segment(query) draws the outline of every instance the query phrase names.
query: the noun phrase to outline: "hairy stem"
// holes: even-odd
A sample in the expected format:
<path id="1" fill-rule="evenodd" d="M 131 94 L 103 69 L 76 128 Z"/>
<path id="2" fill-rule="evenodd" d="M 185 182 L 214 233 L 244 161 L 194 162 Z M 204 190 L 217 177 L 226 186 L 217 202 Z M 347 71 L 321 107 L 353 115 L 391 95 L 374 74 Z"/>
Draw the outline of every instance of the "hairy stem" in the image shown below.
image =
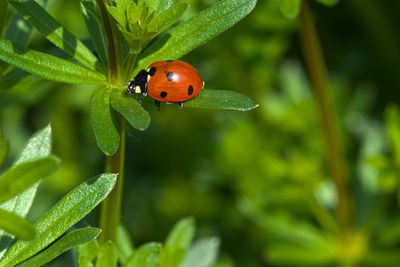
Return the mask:
<path id="1" fill-rule="evenodd" d="M 106 156 L 106 162 L 105 171 L 109 173 L 119 173 L 115 187 L 106 199 L 102 203 L 100 218 L 100 226 L 102 230 L 102 233 L 99 238 L 100 242 L 111 241 L 115 243 L 117 242 L 117 233 L 120 220 L 121 200 L 122 196 L 124 171 L 125 149 L 125 140 L 126 136 L 125 129 L 125 119 L 119 114 L 115 113 L 115 117 L 119 127 L 120 141 L 119 148 L 115 154 L 111 156 Z M 115 24 L 110 21 L 110 17 L 107 12 L 105 4 L 110 5 L 113 3 L 109 0 L 96 0 L 101 16 L 105 33 L 108 56 L 108 80 L 112 83 L 118 82 L 121 80 L 123 63 L 122 58 L 122 46 L 120 36 L 115 26 Z"/>
<path id="2" fill-rule="evenodd" d="M 126 136 L 125 131 L 125 120 L 118 114 L 116 114 L 117 119 L 120 127 L 120 145 L 118 151 L 112 156 L 106 156 L 106 166 L 105 171 L 108 173 L 119 173 L 116 184 L 114 188 L 107 198 L 103 201 L 101 209 L 100 222 L 100 228 L 102 229 L 102 233 L 100 236 L 100 242 L 105 242 L 110 240 L 116 243 L 117 239 L 117 232 L 120 221 L 121 200 L 122 196 L 123 186 L 124 166 L 125 150 L 125 140 Z"/>
<path id="3" fill-rule="evenodd" d="M 299 33 L 304 57 L 308 70 L 311 82 L 320 111 L 324 131 L 327 143 L 328 158 L 331 170 L 331 174 L 337 189 L 339 202 L 336 210 L 339 226 L 344 233 L 350 233 L 352 226 L 353 201 L 348 186 L 348 173 L 347 164 L 344 153 L 344 147 L 341 138 L 339 128 L 339 124 L 336 111 L 329 93 L 329 85 L 326 67 L 316 30 L 308 5 L 307 0 L 303 0 L 299 17 Z"/>

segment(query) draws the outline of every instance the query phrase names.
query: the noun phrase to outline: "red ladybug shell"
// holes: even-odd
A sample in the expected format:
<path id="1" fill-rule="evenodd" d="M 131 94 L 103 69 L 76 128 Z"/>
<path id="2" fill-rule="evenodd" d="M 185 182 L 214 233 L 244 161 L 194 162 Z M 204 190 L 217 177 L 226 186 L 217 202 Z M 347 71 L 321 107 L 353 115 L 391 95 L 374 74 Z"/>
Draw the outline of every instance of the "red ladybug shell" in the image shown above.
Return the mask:
<path id="1" fill-rule="evenodd" d="M 193 98 L 197 96 L 203 88 L 204 84 L 203 81 L 198 72 L 192 65 L 181 61 L 173 60 L 168 60 L 166 61 L 161 61 L 151 64 L 148 68 L 148 73 L 147 92 L 149 96 L 156 100 L 166 102 L 182 102 Z"/>

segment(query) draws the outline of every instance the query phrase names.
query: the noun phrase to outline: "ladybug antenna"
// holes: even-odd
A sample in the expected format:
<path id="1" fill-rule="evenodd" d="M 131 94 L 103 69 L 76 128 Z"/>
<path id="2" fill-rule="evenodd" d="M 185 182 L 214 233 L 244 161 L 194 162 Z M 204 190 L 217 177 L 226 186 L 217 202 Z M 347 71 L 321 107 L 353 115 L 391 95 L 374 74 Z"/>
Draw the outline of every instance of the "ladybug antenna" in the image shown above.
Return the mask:
<path id="1" fill-rule="evenodd" d="M 141 70 L 135 77 L 134 79 L 129 81 L 127 88 L 127 93 L 134 94 L 134 93 L 138 93 L 147 94 L 147 82 L 148 72 L 145 70 Z"/>

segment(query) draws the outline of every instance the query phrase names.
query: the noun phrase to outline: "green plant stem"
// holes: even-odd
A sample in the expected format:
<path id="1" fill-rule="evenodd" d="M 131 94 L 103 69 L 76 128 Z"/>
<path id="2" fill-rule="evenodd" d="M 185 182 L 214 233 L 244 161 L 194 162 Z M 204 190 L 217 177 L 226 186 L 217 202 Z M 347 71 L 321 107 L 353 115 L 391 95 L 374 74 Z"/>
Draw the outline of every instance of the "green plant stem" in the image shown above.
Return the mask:
<path id="1" fill-rule="evenodd" d="M 339 202 L 336 211 L 339 225 L 344 234 L 350 233 L 352 226 L 353 201 L 348 188 L 348 173 L 347 164 L 344 153 L 344 147 L 340 136 L 339 125 L 336 111 L 329 94 L 329 85 L 326 67 L 316 30 L 308 5 L 307 0 L 303 0 L 299 17 L 299 33 L 305 61 L 307 66 L 311 82 L 320 111 L 324 131 L 327 143 L 328 159 L 330 164 L 332 177 L 336 186 Z"/>
<path id="2" fill-rule="evenodd" d="M 121 74 L 121 66 L 122 56 L 121 43 L 118 32 L 114 24 L 111 23 L 110 18 L 106 9 L 105 4 L 103 0 L 96 0 L 96 2 L 100 12 L 104 28 L 106 39 L 107 50 L 108 56 L 108 77 L 109 81 L 114 82 L 118 81 L 120 79 L 119 75 Z M 106 0 L 106 5 L 111 5 L 110 1 Z"/>
<path id="3" fill-rule="evenodd" d="M 106 166 L 105 171 L 108 173 L 119 173 L 116 184 L 114 188 L 107 198 L 103 201 L 101 209 L 100 222 L 100 228 L 103 230 L 99 238 L 102 243 L 109 241 L 116 243 L 117 239 L 117 232 L 120 221 L 121 200 L 122 196 L 123 187 L 125 148 L 126 131 L 125 128 L 125 119 L 119 114 L 115 113 L 118 123 L 120 127 L 120 143 L 119 148 L 116 153 L 112 156 L 106 156 Z"/>
<path id="4" fill-rule="evenodd" d="M 0 36 L 2 36 L 3 32 L 3 30 L 7 13 L 7 10 L 8 4 L 6 0 L 0 0 Z"/>

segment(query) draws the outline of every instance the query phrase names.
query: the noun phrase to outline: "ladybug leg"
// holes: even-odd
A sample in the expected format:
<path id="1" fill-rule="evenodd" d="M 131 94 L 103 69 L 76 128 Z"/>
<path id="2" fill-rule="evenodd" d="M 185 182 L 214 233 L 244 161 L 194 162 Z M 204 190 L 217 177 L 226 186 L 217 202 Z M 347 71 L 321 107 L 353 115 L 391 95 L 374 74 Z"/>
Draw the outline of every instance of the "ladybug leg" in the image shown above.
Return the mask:
<path id="1" fill-rule="evenodd" d="M 160 101 L 156 100 L 155 101 L 155 105 L 158 109 L 159 112 L 160 110 Z"/>
<path id="2" fill-rule="evenodd" d="M 183 102 L 179 102 L 179 105 L 180 109 L 183 109 Z"/>

